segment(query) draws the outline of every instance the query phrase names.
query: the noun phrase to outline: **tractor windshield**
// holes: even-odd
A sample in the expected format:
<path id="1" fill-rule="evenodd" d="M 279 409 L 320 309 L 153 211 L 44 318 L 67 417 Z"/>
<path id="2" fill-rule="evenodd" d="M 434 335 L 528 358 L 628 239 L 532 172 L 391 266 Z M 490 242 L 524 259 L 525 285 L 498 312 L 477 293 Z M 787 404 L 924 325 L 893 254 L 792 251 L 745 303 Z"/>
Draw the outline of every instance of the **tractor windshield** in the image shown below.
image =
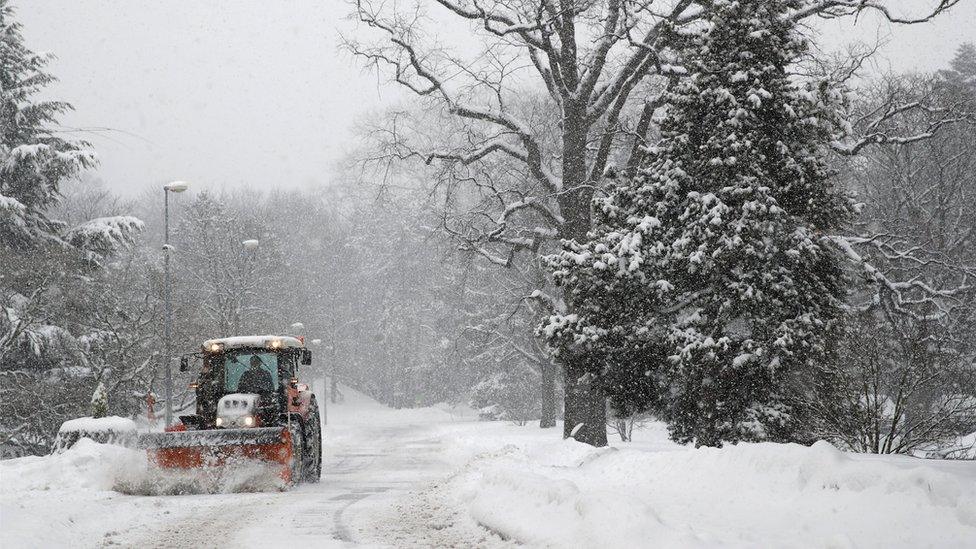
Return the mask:
<path id="1" fill-rule="evenodd" d="M 278 385 L 278 354 L 274 352 L 265 352 L 250 350 L 239 352 L 225 353 L 224 358 L 224 391 L 229 394 L 234 392 L 264 394 L 274 392 Z"/>

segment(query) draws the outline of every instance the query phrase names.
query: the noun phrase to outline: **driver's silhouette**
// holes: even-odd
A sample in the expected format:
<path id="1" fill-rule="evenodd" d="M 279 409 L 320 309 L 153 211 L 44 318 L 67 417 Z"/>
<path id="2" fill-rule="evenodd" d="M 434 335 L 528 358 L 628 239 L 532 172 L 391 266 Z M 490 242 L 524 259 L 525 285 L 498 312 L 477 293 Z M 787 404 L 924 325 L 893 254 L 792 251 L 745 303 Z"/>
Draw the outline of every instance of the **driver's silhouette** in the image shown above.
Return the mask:
<path id="1" fill-rule="evenodd" d="M 249 369 L 245 371 L 239 381 L 237 391 L 241 393 L 246 393 L 265 394 L 272 393 L 274 389 L 272 375 L 263 367 L 263 361 L 257 356 L 252 356 L 249 361 L 250 365 Z"/>

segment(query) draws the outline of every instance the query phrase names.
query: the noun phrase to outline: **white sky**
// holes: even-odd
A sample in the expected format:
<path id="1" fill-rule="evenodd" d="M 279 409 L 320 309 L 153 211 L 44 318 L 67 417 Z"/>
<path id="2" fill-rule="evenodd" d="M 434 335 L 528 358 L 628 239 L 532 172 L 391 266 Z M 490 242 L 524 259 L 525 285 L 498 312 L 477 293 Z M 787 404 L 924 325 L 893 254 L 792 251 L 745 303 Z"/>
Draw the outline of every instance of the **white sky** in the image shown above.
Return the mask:
<path id="1" fill-rule="evenodd" d="M 341 157 L 350 139 L 350 127 L 358 117 L 399 96 L 393 87 L 362 71 L 349 55 L 338 50 L 339 30 L 352 28 L 345 18 L 351 9 L 343 0 L 293 1 L 244 0 L 172 1 L 146 0 L 14 0 L 29 46 L 36 51 L 49 51 L 59 56 L 49 68 L 61 81 L 51 88 L 50 96 L 72 102 L 77 111 L 63 119 L 64 125 L 81 128 L 111 128 L 115 131 L 81 135 L 94 143 L 102 161 L 98 173 L 112 188 L 128 195 L 172 179 L 186 179 L 199 188 L 247 185 L 252 187 L 295 186 L 328 181 L 333 163 Z M 944 67 L 960 42 L 976 40 L 976 0 L 964 0 L 953 12 L 930 24 L 893 29 L 874 18 L 825 26 L 823 35 L 829 48 L 860 38 L 872 42 L 878 35 L 889 40 L 876 62 L 877 70 L 906 70 Z M 897 4 L 924 4 L 926 0 L 898 0 Z"/>

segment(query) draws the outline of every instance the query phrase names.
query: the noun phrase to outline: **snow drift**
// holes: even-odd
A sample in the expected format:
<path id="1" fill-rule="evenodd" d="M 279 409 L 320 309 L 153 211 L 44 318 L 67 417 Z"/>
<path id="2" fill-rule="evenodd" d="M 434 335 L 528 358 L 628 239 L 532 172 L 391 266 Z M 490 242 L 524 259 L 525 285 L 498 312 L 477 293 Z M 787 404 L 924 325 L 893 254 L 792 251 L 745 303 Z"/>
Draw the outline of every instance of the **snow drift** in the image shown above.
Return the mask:
<path id="1" fill-rule="evenodd" d="M 81 438 L 74 445 L 60 453 L 47 456 L 32 456 L 0 461 L 0 476 L 3 480 L 3 490 L 4 494 L 36 490 L 112 490 L 118 481 L 136 478 L 145 474 L 147 467 L 146 452 L 109 444 L 100 444 L 88 438 Z"/>
<path id="2" fill-rule="evenodd" d="M 976 547 L 976 462 L 950 462 L 890 456 L 869 456 L 844 454 L 824 441 L 809 447 L 792 444 L 742 444 L 724 448 L 680 449 L 648 451 L 637 449 L 596 449 L 571 441 L 551 442 L 540 439 L 476 456 L 445 487 L 446 497 L 463 506 L 474 520 L 505 538 L 535 546 L 612 547 L 760 547 Z"/>

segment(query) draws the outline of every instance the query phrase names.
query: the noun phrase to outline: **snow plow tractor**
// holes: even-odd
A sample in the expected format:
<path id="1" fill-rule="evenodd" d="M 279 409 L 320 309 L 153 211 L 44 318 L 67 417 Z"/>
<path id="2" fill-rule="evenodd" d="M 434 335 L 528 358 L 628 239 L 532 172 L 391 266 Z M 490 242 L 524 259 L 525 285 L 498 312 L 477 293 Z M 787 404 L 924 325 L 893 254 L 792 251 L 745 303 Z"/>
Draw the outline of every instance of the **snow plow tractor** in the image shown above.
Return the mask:
<path id="1" fill-rule="evenodd" d="M 321 472 L 322 436 L 317 401 L 308 385 L 299 382 L 298 373 L 299 365 L 311 365 L 311 354 L 301 339 L 287 336 L 249 336 L 206 340 L 200 352 L 181 357 L 180 371 L 188 371 L 191 358 L 202 362 L 198 380 L 190 386 L 196 391 L 196 414 L 180 416 L 181 423 L 167 427 L 165 432 L 143 434 L 140 438 L 141 446 L 146 448 L 151 462 L 163 470 L 178 469 L 189 470 L 214 467 L 223 468 L 239 463 L 260 463 L 267 466 L 283 488 L 302 482 L 318 482 Z"/>

